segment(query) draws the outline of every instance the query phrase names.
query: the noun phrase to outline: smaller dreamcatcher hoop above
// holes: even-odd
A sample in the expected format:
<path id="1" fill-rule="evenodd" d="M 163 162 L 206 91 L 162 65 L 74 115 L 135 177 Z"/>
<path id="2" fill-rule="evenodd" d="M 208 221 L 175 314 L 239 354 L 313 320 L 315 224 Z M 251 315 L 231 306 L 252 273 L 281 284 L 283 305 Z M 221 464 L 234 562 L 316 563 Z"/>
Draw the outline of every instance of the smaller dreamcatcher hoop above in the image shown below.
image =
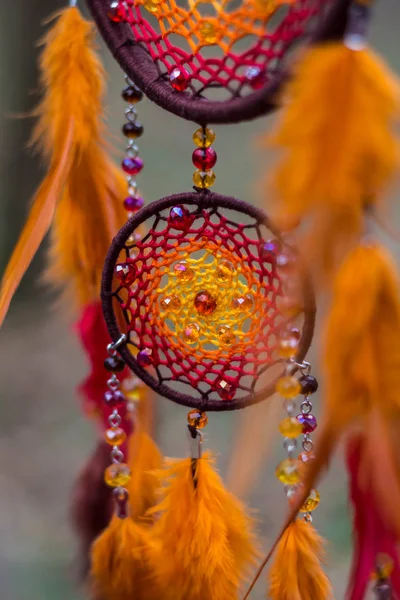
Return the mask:
<path id="1" fill-rule="evenodd" d="M 187 4 L 169 0 L 86 0 L 89 8 L 107 45 L 129 78 L 153 101 L 170 112 L 203 125 L 214 123 L 232 123 L 255 118 L 272 110 L 276 105 L 276 95 L 286 77 L 288 58 L 296 47 L 307 43 L 339 37 L 344 30 L 348 0 L 188 0 Z"/>
<path id="2" fill-rule="evenodd" d="M 245 202 L 213 193 L 201 191 L 174 195 L 155 202 L 143 209 L 124 226 L 114 240 L 107 258 L 103 275 L 102 290 L 103 311 L 112 340 L 118 347 L 122 357 L 135 374 L 159 394 L 177 403 L 204 411 L 221 411 L 237 409 L 260 402 L 274 392 L 276 379 L 282 375 L 284 361 L 278 356 L 278 338 L 290 323 L 297 338 L 298 354 L 293 363 L 301 363 L 310 345 L 314 329 L 315 307 L 312 286 L 304 274 L 290 279 L 298 291 L 295 304 L 285 302 L 280 271 L 294 263 L 295 252 L 274 229 L 263 212 Z M 140 226 L 145 223 L 148 233 L 143 237 Z"/>

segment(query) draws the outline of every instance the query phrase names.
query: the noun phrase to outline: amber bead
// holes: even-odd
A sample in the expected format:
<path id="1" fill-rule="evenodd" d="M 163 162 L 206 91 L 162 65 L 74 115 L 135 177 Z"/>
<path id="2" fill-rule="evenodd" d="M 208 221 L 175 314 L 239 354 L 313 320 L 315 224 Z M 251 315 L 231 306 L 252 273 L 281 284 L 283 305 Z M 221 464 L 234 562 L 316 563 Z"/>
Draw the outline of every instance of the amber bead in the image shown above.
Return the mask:
<path id="1" fill-rule="evenodd" d="M 181 305 L 181 301 L 179 297 L 175 295 L 170 295 L 172 296 L 167 296 L 161 299 L 160 303 L 161 307 L 164 311 L 176 311 L 180 309 Z"/>
<path id="2" fill-rule="evenodd" d="M 202 42 L 208 45 L 216 44 L 219 39 L 221 35 L 221 31 L 219 26 L 215 23 L 211 21 L 204 20 L 200 25 L 199 30 Z"/>
<path id="3" fill-rule="evenodd" d="M 130 104 L 135 104 L 143 99 L 143 94 L 140 89 L 135 86 L 128 86 L 123 89 L 122 93 L 122 97 L 124 101 Z"/>
<path id="4" fill-rule="evenodd" d="M 213 186 L 216 178 L 215 174 L 212 170 L 206 171 L 196 170 L 193 176 L 193 182 L 195 186 L 202 189 L 206 189 Z"/>
<path id="5" fill-rule="evenodd" d="M 247 295 L 239 296 L 237 297 L 232 300 L 232 306 L 234 310 L 242 312 L 246 312 L 252 309 L 254 300 L 253 301 L 253 296 L 249 294 L 245 294 Z"/>
<path id="6" fill-rule="evenodd" d="M 302 426 L 295 417 L 287 417 L 281 421 L 279 425 L 279 430 L 282 436 L 289 438 L 295 438 L 299 436 L 302 432 L 303 427 Z"/>
<path id="7" fill-rule="evenodd" d="M 216 138 L 215 134 L 213 130 L 209 128 L 199 128 L 194 132 L 193 136 L 193 140 L 196 146 L 202 148 L 206 148 L 213 144 Z"/>
<path id="8" fill-rule="evenodd" d="M 118 427 L 116 428 L 112 428 L 105 431 L 105 435 L 104 436 L 107 443 L 113 446 L 118 446 L 122 445 L 125 441 L 127 436 L 125 432 L 122 428 Z"/>
<path id="9" fill-rule="evenodd" d="M 299 381 L 301 388 L 301 394 L 307 396 L 315 393 L 318 389 L 318 382 L 316 378 L 310 375 L 303 375 L 299 380 Z"/>
<path id="10" fill-rule="evenodd" d="M 123 135 L 129 139 L 136 139 L 142 136 L 144 131 L 144 128 L 140 123 L 136 122 L 128 122 L 123 125 L 122 130 Z"/>
<path id="11" fill-rule="evenodd" d="M 225 325 L 220 325 L 217 330 L 217 333 L 219 337 L 221 345 L 226 346 L 230 346 L 235 343 L 236 339 L 235 333 L 229 327 Z"/>
<path id="12" fill-rule="evenodd" d="M 161 0 L 145 0 L 143 5 L 145 9 L 149 12 L 153 14 L 155 14 L 160 10 L 161 4 Z"/>
<path id="13" fill-rule="evenodd" d="M 215 311 L 217 307 L 217 303 L 214 297 L 206 290 L 201 290 L 203 291 L 198 292 L 194 300 L 194 305 L 197 311 L 200 315 L 207 316 L 211 315 Z"/>
<path id="14" fill-rule="evenodd" d="M 131 476 L 131 472 L 128 465 L 125 463 L 117 463 L 115 464 L 110 464 L 105 471 L 104 479 L 106 484 L 111 487 L 125 487 L 130 480 Z"/>
<path id="15" fill-rule="evenodd" d="M 185 262 L 187 261 L 179 261 L 181 262 L 175 264 L 174 267 L 174 271 L 180 281 L 184 282 L 188 282 L 192 280 L 194 276 L 194 272 L 192 268 Z"/>
<path id="16" fill-rule="evenodd" d="M 222 260 L 218 265 L 216 271 L 216 278 L 219 283 L 226 284 L 230 283 L 233 277 L 234 269 L 233 264 L 226 260 Z"/>
<path id="17" fill-rule="evenodd" d="M 276 384 L 276 391 L 284 398 L 288 399 L 292 399 L 296 397 L 300 393 L 301 387 L 297 378 L 293 376 L 284 376 L 279 378 Z"/>
<path id="18" fill-rule="evenodd" d="M 106 358 L 104 362 L 104 366 L 107 371 L 114 373 L 121 372 L 125 367 L 125 362 L 120 356 L 116 355 L 115 356 L 111 356 Z"/>
<path id="19" fill-rule="evenodd" d="M 286 485 L 293 485 L 298 483 L 300 479 L 298 464 L 296 460 L 288 458 L 282 461 L 277 467 L 275 472 L 277 479 Z"/>
<path id="20" fill-rule="evenodd" d="M 184 328 L 183 332 L 183 336 L 186 342 L 191 343 L 195 343 L 198 339 L 200 335 L 200 328 L 198 324 L 196 323 L 190 323 Z"/>
<path id="21" fill-rule="evenodd" d="M 191 427 L 195 427 L 197 429 L 203 429 L 208 423 L 208 418 L 206 413 L 198 410 L 194 409 L 188 412 L 187 418 L 188 422 Z"/>
<path id="22" fill-rule="evenodd" d="M 311 512 L 317 508 L 320 502 L 320 495 L 318 491 L 314 489 L 312 489 L 307 499 L 304 503 L 300 510 L 302 512 Z"/>
<path id="23" fill-rule="evenodd" d="M 298 345 L 299 341 L 297 337 L 292 335 L 293 334 L 289 333 L 281 337 L 278 344 L 278 352 L 280 357 L 286 359 L 293 358 L 296 354 L 298 349 Z"/>
<path id="24" fill-rule="evenodd" d="M 376 560 L 375 572 L 371 575 L 373 579 L 379 579 L 383 580 L 389 578 L 393 571 L 394 566 L 394 562 L 391 556 L 390 556 L 385 553 L 378 553 Z"/>

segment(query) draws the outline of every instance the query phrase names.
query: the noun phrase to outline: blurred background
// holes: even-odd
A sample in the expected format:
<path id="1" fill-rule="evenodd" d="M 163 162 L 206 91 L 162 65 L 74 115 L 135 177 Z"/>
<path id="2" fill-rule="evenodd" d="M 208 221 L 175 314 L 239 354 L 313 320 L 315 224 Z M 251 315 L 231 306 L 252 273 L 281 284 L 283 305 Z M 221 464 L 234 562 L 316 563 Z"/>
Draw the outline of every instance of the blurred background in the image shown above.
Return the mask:
<path id="1" fill-rule="evenodd" d="M 60 316 L 54 308 L 54 299 L 39 278 L 46 252 L 43 247 L 20 287 L 0 336 L 0 411 L 0 587 L 2 600 L 77 600 L 82 597 L 76 584 L 73 563 L 75 546 L 68 522 L 68 503 L 73 480 L 95 443 L 93 427 L 81 416 L 74 390 L 88 368 L 73 332 L 71 315 Z M 43 35 L 45 18 L 65 4 L 55 0 L 0 0 L 0 269 L 3 270 L 23 223 L 29 201 L 43 173 L 39 162 L 26 147 L 33 119 L 19 117 L 32 111 L 40 95 L 37 86 L 37 40 Z M 249 413 L 212 415 L 207 430 L 207 446 L 216 451 L 221 472 L 230 471 L 234 445 L 245 419 L 259 420 L 264 429 L 266 455 L 254 486 L 238 492 L 254 510 L 260 521 L 259 529 L 266 549 L 282 518 L 285 505 L 282 488 L 273 475 L 276 462 L 283 456 L 275 426 L 282 414 L 276 403 L 268 407 L 247 409 Z M 139 118 L 146 128 L 140 143 L 141 153 L 146 165 L 139 182 L 148 201 L 190 188 L 192 171 L 191 158 L 193 125 L 164 112 L 147 100 L 139 105 Z M 216 128 L 218 160 L 216 191 L 248 200 L 260 205 L 265 201 L 256 192 L 256 182 L 268 165 L 268 156 L 261 154 L 256 144 L 257 136 L 271 126 L 274 116 L 247 124 Z M 345 487 L 345 477 L 339 456 L 320 489 L 322 497 L 320 508 L 314 513 L 316 527 L 329 539 L 329 571 L 335 587 L 335 599 L 343 598 L 350 556 L 351 529 Z M 400 53 L 398 40 L 400 5 L 397 0 L 383 0 L 377 3 L 372 41 L 395 69 L 400 72 Z M 187 452 L 185 429 L 186 410 L 160 400 L 156 406 L 158 439 L 164 454 L 181 457 Z M 109 75 L 107 100 L 110 128 L 117 137 L 123 120 L 124 107 L 120 97 L 124 76 L 99 41 L 104 63 Z M 318 373 L 318 334 L 310 356 Z M 265 580 L 261 582 L 254 594 L 255 599 L 264 597 Z M 400 258 L 399 246 L 389 238 L 384 240 Z"/>

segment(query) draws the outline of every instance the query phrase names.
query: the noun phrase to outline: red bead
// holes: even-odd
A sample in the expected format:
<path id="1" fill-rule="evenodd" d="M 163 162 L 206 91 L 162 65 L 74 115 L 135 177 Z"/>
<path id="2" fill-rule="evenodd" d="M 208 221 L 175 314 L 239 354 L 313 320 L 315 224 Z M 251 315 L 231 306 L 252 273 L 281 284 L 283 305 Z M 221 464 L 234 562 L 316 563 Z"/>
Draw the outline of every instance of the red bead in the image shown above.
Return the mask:
<path id="1" fill-rule="evenodd" d="M 280 245 L 279 241 L 275 240 L 271 240 L 264 243 L 261 248 L 260 253 L 262 260 L 269 262 L 274 262 L 278 253 L 280 252 Z"/>
<path id="2" fill-rule="evenodd" d="M 214 149 L 211 146 L 207 148 L 196 148 L 192 155 L 192 161 L 195 167 L 203 171 L 207 171 L 213 168 L 216 163 L 217 159 L 217 155 Z"/>
<path id="3" fill-rule="evenodd" d="M 251 66 L 246 70 L 245 77 L 247 82 L 251 87 L 251 88 L 255 90 L 260 89 L 266 84 L 266 75 L 264 69 L 257 65 Z"/>
<path id="4" fill-rule="evenodd" d="M 108 16 L 111 21 L 117 23 L 123 22 L 126 18 L 126 11 L 124 6 L 122 2 L 118 1 L 116 1 L 111 3 L 110 9 L 108 13 Z"/>
<path id="5" fill-rule="evenodd" d="M 124 208 L 129 212 L 133 212 L 137 211 L 144 206 L 144 199 L 141 197 L 128 196 L 130 197 L 125 198 L 124 203 Z"/>
<path id="6" fill-rule="evenodd" d="M 194 303 L 195 307 L 199 314 L 204 315 L 210 315 L 215 311 L 217 307 L 217 303 L 215 299 L 209 292 L 205 291 L 201 291 L 195 296 Z"/>
<path id="7" fill-rule="evenodd" d="M 187 70 L 182 67 L 176 66 L 178 67 L 174 67 L 170 73 L 169 77 L 171 85 L 174 89 L 181 92 L 186 90 L 188 86 L 189 82 L 189 74 Z"/>
<path id="8" fill-rule="evenodd" d="M 303 430 L 303 434 L 308 434 L 313 432 L 317 427 L 317 421 L 315 416 L 311 414 L 301 414 L 297 415 L 297 420 L 302 424 Z"/>
<path id="9" fill-rule="evenodd" d="M 235 385 L 226 377 L 221 376 L 216 382 L 215 386 L 218 393 L 222 400 L 230 401 L 234 398 L 236 391 Z"/>
<path id="10" fill-rule="evenodd" d="M 104 401 L 107 407 L 114 409 L 114 408 L 119 409 L 125 405 L 126 399 L 123 393 L 119 389 L 114 391 L 106 391 L 104 395 Z"/>
<path id="11" fill-rule="evenodd" d="M 139 352 L 137 356 L 137 363 L 142 367 L 147 367 L 151 366 L 154 362 L 153 355 L 153 351 L 149 348 L 145 348 Z"/>
<path id="12" fill-rule="evenodd" d="M 138 174 L 142 170 L 144 165 L 143 160 L 138 157 L 134 158 L 130 157 L 126 157 L 122 162 L 121 166 L 124 172 L 130 175 L 134 175 Z"/>
<path id="13" fill-rule="evenodd" d="M 115 270 L 115 274 L 116 278 L 120 281 L 122 285 L 128 285 L 132 284 L 135 279 L 136 275 L 136 269 L 133 263 L 128 262 L 124 262 L 116 265 Z"/>
<path id="14" fill-rule="evenodd" d="M 170 211 L 169 218 L 169 224 L 173 227 L 178 230 L 185 230 L 189 228 L 192 224 L 194 219 L 186 208 L 181 205 L 178 205 L 173 207 Z"/>

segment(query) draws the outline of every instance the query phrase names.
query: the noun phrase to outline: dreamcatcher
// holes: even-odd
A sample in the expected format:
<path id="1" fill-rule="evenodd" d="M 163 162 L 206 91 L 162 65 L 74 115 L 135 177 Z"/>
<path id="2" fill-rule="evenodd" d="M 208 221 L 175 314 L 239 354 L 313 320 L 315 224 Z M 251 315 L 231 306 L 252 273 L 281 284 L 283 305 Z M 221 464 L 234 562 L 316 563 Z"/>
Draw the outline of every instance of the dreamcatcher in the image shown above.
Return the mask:
<path id="1" fill-rule="evenodd" d="M 282 532 L 253 582 L 276 549 L 269 575 L 269 597 L 279 600 L 326 600 L 333 595 L 322 566 L 323 544 L 311 521 L 321 498 L 314 486 L 341 433 L 357 422 L 359 430 L 350 437 L 348 458 L 357 531 L 355 560 L 349 592 L 351 599 L 363 598 L 370 574 L 374 571 L 379 598 L 397 597 L 397 462 L 389 431 L 396 418 L 397 331 L 400 313 L 394 277 L 385 254 L 372 243 L 353 246 L 362 231 L 362 217 L 393 172 L 398 158 L 390 128 L 398 102 L 391 80 L 377 60 L 364 49 L 369 10 L 367 3 L 341 0 L 252 0 L 177 3 L 173 0 L 87 0 L 101 34 L 126 74 L 124 135 L 128 146 L 120 170 L 108 158 L 102 114 L 103 71 L 93 51 L 93 30 L 73 3 L 61 13 L 47 36 L 41 62 L 44 96 L 33 141 L 39 142 L 50 166 L 2 283 L 0 314 L 3 319 L 14 291 L 48 229 L 52 226 L 49 278 L 70 293 L 80 308 L 77 330 L 91 364 L 91 373 L 79 388 L 85 412 L 95 419 L 102 438 L 80 477 L 75 488 L 74 519 L 81 542 L 83 574 L 94 600 L 166 597 L 189 600 L 235 598 L 258 557 L 252 522 L 241 503 L 224 487 L 209 453 L 203 453 L 203 432 L 211 412 L 241 409 L 269 398 L 276 392 L 282 398 L 286 415 L 279 426 L 287 456 L 275 469 L 288 497 L 290 512 Z M 249 203 L 211 192 L 216 179 L 213 124 L 238 122 L 264 115 L 278 105 L 287 82 L 288 99 L 275 141 L 286 151 L 267 193 L 277 202 L 273 221 Z M 137 144 L 145 129 L 138 121 L 137 105 L 145 95 L 166 110 L 198 124 L 193 136 L 194 191 L 169 196 L 145 206 L 136 179 L 144 167 Z M 315 450 L 312 436 L 317 426 L 311 398 L 319 386 L 305 359 L 314 331 L 315 303 L 309 271 L 318 269 L 318 288 L 335 280 L 326 354 L 328 387 L 326 415 Z M 146 389 L 186 407 L 190 456 L 184 460 L 165 461 L 151 438 L 152 402 Z M 313 222 L 302 238 L 294 229 L 306 216 Z M 394 496 L 386 500 L 385 478 Z M 360 308 L 356 316 L 348 307 L 356 304 Z"/>

